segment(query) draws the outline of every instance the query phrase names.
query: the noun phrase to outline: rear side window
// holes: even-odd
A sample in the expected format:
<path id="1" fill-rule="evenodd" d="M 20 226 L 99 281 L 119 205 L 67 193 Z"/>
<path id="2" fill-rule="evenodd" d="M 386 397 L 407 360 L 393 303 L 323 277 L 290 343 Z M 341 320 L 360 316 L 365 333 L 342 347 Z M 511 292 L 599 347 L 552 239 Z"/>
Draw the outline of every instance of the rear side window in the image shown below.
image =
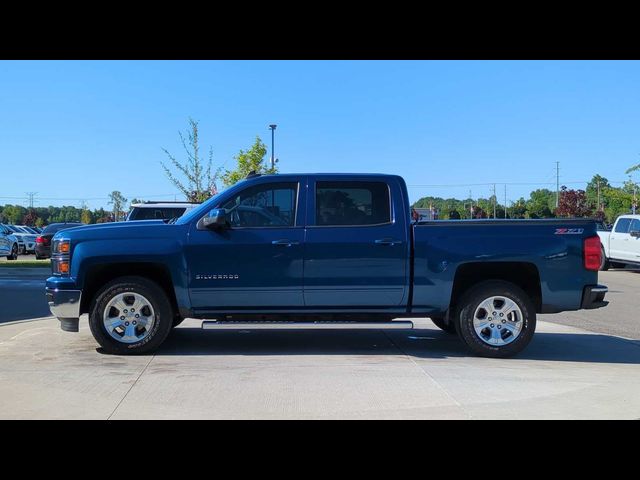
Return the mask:
<path id="1" fill-rule="evenodd" d="M 330 181 L 332 182 L 316 182 L 316 226 L 363 226 L 390 223 L 390 198 L 388 184 L 381 182 Z"/>
<path id="2" fill-rule="evenodd" d="M 618 233 L 628 233 L 631 220 L 630 218 L 623 218 L 619 219 L 615 227 L 615 232 Z"/>

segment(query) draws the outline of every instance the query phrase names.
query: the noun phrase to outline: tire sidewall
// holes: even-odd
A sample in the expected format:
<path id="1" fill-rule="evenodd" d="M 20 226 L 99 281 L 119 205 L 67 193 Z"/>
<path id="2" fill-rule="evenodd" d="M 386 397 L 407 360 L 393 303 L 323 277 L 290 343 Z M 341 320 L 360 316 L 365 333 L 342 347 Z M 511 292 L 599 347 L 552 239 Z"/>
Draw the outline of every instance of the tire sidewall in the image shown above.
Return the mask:
<path id="1" fill-rule="evenodd" d="M 460 337 L 471 350 L 483 356 L 499 358 L 515 355 L 524 349 L 530 342 L 535 332 L 536 324 L 536 316 L 535 309 L 528 295 L 517 286 L 508 282 L 498 281 L 488 281 L 477 285 L 470 290 L 460 299 L 458 313 L 456 317 L 456 327 Z M 492 346 L 480 339 L 473 326 L 473 320 L 475 312 L 480 303 L 491 296 L 503 296 L 512 300 L 519 306 L 523 315 L 523 325 L 521 333 L 515 341 L 503 346 Z"/>
<path id="2" fill-rule="evenodd" d="M 103 287 L 93 300 L 89 315 L 89 323 L 91 331 L 94 337 L 107 353 L 122 354 L 141 354 L 157 349 L 166 338 L 173 325 L 173 315 L 172 308 L 165 292 L 155 283 L 142 277 L 123 277 L 109 283 Z M 119 342 L 108 333 L 103 322 L 103 313 L 108 303 L 117 295 L 128 292 L 138 293 L 146 298 L 152 305 L 155 316 L 151 332 L 138 342 L 132 343 Z"/>

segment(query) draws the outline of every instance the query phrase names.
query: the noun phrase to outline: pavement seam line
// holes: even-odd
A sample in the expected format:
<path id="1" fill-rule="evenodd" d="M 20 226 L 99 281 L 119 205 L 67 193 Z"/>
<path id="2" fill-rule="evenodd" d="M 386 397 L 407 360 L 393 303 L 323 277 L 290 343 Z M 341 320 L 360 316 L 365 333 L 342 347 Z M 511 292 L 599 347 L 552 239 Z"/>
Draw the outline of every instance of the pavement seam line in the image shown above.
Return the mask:
<path id="1" fill-rule="evenodd" d="M 126 398 L 137 383 L 138 381 L 147 369 L 151 362 L 155 359 L 155 355 L 152 355 L 149 361 L 142 370 L 133 383 L 127 391 L 111 413 L 107 418 L 109 421 Z"/>
<path id="2" fill-rule="evenodd" d="M 399 346 L 394 341 L 388 334 L 385 330 L 380 330 L 383 334 L 391 343 L 395 348 L 399 351 L 417 368 L 426 376 L 433 381 L 438 388 L 459 407 L 462 411 L 469 419 L 473 419 L 473 416 L 465 409 L 463 405 L 459 403 L 455 397 L 450 393 L 432 376 L 424 369 L 420 365 L 416 363 L 414 359 Z"/>

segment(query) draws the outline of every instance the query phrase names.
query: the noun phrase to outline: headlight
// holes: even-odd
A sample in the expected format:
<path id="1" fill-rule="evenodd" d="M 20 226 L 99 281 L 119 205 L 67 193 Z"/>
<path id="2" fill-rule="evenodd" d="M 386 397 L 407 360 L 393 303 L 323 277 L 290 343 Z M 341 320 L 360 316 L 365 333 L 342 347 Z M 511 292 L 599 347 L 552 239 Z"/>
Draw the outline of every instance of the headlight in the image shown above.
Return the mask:
<path id="1" fill-rule="evenodd" d="M 64 254 L 68 255 L 70 252 L 70 241 L 68 240 L 56 240 L 53 242 L 52 249 L 52 254 Z"/>
<path id="2" fill-rule="evenodd" d="M 70 240 L 63 239 L 59 240 L 55 239 L 52 244 L 52 260 L 51 258 L 52 272 L 55 275 L 65 276 L 70 274 Z"/>

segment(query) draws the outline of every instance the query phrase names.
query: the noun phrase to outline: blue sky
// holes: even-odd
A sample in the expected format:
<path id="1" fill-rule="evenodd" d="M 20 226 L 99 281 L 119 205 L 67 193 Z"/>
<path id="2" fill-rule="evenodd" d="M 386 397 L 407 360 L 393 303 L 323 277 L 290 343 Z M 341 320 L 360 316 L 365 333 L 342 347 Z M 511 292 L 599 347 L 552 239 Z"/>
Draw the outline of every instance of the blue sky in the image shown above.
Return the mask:
<path id="1" fill-rule="evenodd" d="M 25 192 L 37 192 L 36 205 L 78 205 L 86 198 L 90 207 L 107 206 L 107 195 L 117 189 L 127 196 L 155 200 L 181 197 L 162 172 L 159 162 L 165 159 L 161 147 L 180 155 L 178 131 L 185 131 L 190 116 L 200 122 L 201 144 L 214 146 L 214 164 L 230 167 L 239 149 L 249 147 L 258 134 L 270 146 L 269 123 L 278 123 L 275 152 L 282 172 L 374 172 L 400 174 L 407 180 L 412 201 L 425 195 L 466 197 L 471 189 L 473 197 L 489 197 L 494 181 L 501 202 L 507 182 L 507 199 L 514 200 L 535 188 L 555 188 L 555 161 L 560 161 L 561 182 L 578 189 L 597 172 L 616 182 L 626 180 L 625 169 L 640 161 L 640 62 L 530 61 L 32 61 L 0 61 L 0 203 L 25 203 Z"/>

